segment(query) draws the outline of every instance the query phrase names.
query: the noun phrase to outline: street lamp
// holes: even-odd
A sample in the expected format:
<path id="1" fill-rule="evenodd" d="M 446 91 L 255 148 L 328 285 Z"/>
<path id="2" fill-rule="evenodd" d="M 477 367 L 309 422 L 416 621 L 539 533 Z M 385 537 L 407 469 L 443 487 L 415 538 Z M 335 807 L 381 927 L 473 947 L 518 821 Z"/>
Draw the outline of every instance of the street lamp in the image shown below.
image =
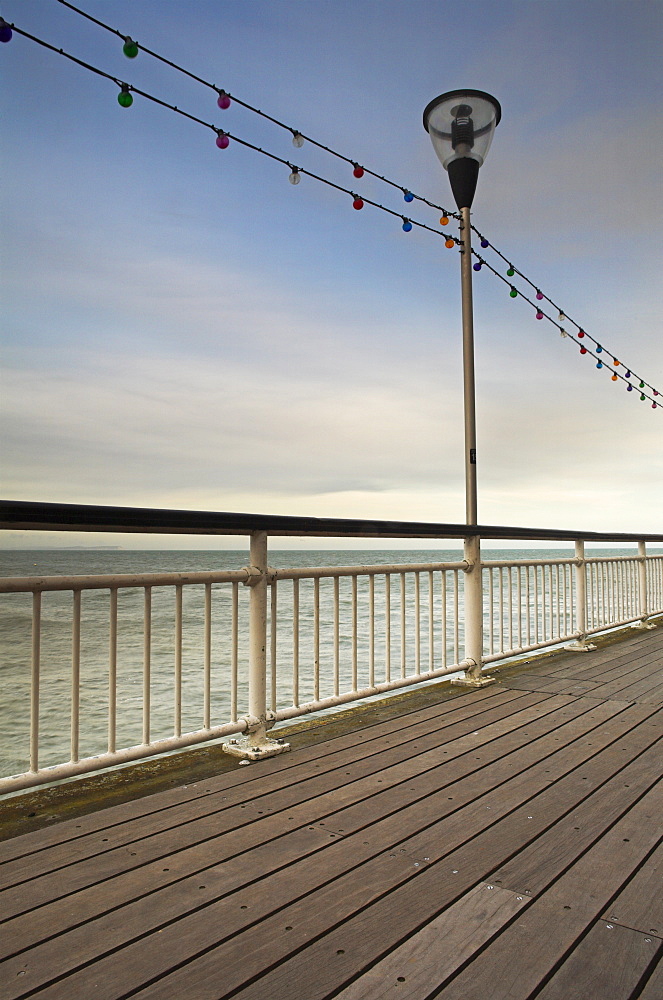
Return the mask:
<path id="1" fill-rule="evenodd" d="M 479 170 L 485 160 L 495 129 L 501 118 L 500 104 L 495 98 L 478 90 L 456 90 L 439 96 L 428 104 L 423 114 L 423 124 L 430 136 L 437 156 L 448 173 L 453 195 L 460 213 L 463 349 L 466 525 L 477 525 L 477 487 L 475 393 L 472 289 L 471 230 L 470 211 L 476 188 Z M 467 568 L 464 589 L 465 627 L 465 676 L 454 682 L 477 688 L 495 681 L 482 674 L 483 644 L 483 597 L 480 540 L 478 535 L 468 535 L 464 540 L 464 555 Z"/>
<path id="2" fill-rule="evenodd" d="M 494 131 L 501 118 L 500 103 L 487 93 L 475 90 L 457 90 L 440 95 L 428 104 L 423 115 L 423 124 L 431 138 L 435 152 L 448 174 L 455 201 L 461 214 L 460 232 L 462 243 L 461 264 L 465 438 L 466 524 L 477 525 L 476 438 L 471 246 L 470 210 L 476 189 L 479 170 L 484 161 L 491 143 Z"/>

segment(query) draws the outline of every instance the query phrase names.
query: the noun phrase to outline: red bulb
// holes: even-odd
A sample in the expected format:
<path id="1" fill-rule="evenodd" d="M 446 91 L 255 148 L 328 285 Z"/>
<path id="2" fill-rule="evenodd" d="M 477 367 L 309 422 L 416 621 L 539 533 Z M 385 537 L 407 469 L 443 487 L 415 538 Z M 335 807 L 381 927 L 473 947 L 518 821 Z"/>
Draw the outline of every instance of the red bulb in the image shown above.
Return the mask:
<path id="1" fill-rule="evenodd" d="M 585 348 L 584 346 L 580 348 L 580 353 L 583 354 L 587 353 L 587 348 Z"/>
<path id="2" fill-rule="evenodd" d="M 361 210 L 364 206 L 364 201 L 360 198 L 356 198 L 353 202 L 353 208 L 357 210 Z"/>
<path id="3" fill-rule="evenodd" d="M 353 171 L 353 176 L 358 179 L 362 178 L 364 175 L 364 170 L 360 165 L 356 165 Z"/>
<path id="4" fill-rule="evenodd" d="M 579 338 L 583 338 L 585 336 L 585 332 L 583 330 L 579 330 L 578 335 Z"/>

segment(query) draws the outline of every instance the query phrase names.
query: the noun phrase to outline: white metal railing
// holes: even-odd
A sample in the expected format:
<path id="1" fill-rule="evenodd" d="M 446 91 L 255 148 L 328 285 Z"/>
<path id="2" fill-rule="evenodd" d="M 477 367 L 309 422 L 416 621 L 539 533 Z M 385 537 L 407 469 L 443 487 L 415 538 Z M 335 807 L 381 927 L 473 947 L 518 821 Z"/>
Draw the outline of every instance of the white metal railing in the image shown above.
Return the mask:
<path id="1" fill-rule="evenodd" d="M 268 566 L 267 531 L 251 531 L 250 565 L 236 571 L 0 579 L 10 651 L 9 669 L 14 683 L 11 728 L 26 762 L 20 774 L 0 779 L 0 794 L 242 733 L 245 739 L 226 744 L 231 752 L 254 758 L 285 749 L 266 735 L 275 723 L 451 674 L 464 674 L 463 681 L 477 686 L 487 681 L 481 668 L 496 661 L 565 642 L 582 651 L 592 634 L 627 624 L 646 625 L 651 616 L 663 613 L 663 555 L 648 555 L 642 541 L 636 555 L 585 558 L 584 541 L 576 540 L 574 557 L 545 559 L 481 560 L 478 535 L 465 540 L 465 559 L 454 562 L 272 569 Z"/>

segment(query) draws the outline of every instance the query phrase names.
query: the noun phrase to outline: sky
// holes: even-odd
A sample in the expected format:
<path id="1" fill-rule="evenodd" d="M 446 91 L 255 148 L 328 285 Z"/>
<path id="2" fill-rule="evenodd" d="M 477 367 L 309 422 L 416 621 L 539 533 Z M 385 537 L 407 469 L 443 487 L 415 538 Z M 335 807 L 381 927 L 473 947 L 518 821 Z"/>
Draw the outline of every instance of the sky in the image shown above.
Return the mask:
<path id="1" fill-rule="evenodd" d="M 372 207 L 354 212 L 350 196 L 305 176 L 297 186 L 288 183 L 289 168 L 234 141 L 218 150 L 214 132 L 136 95 L 131 108 L 119 107 L 116 85 L 17 34 L 0 48 L 3 129 L 0 194 L 2 269 L 2 489 L 5 499 L 461 523 L 465 515 L 459 255 L 437 235 L 417 228 L 404 234 L 400 219 Z M 479 179 L 472 220 L 496 247 L 571 317 L 616 357 L 663 394 L 662 304 L 660 266 L 662 117 L 659 60 L 663 29 L 663 3 L 632 0 L 137 0 L 79 0 L 85 11 L 221 89 L 437 205 L 453 208 L 449 184 L 422 124 L 422 110 L 436 95 L 462 86 L 489 92 L 501 102 L 502 117 Z M 663 531 L 663 413 L 602 370 L 485 268 L 474 276 L 479 523 L 622 532 Z M 367 175 L 357 181 L 348 164 L 309 143 L 294 149 L 291 133 L 236 103 L 220 111 L 213 91 L 143 53 L 129 61 L 119 38 L 54 0 L 2 0 L 4 19 L 74 56 L 260 148 L 440 231 L 438 211 Z M 55 544 L 85 544 L 89 537 L 44 535 Z M 22 545 L 26 537 L 9 532 L 0 544 Z M 482 253 L 503 275 L 505 265 L 488 250 Z M 161 538 L 149 543 L 183 547 L 182 540 Z"/>

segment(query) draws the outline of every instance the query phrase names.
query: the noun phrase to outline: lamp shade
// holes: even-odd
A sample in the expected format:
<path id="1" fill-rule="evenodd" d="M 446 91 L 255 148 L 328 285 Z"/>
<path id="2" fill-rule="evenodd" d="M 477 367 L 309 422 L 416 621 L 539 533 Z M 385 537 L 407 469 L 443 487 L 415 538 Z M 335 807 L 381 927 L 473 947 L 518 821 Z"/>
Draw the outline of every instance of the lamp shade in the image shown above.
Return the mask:
<path id="1" fill-rule="evenodd" d="M 470 207 L 475 192 L 479 169 L 483 164 L 491 143 L 494 131 L 501 118 L 501 108 L 499 102 L 489 94 L 475 90 L 456 90 L 440 95 L 428 104 L 423 114 L 423 124 L 431 138 L 435 152 L 445 169 L 449 172 L 452 188 L 458 207 Z"/>

